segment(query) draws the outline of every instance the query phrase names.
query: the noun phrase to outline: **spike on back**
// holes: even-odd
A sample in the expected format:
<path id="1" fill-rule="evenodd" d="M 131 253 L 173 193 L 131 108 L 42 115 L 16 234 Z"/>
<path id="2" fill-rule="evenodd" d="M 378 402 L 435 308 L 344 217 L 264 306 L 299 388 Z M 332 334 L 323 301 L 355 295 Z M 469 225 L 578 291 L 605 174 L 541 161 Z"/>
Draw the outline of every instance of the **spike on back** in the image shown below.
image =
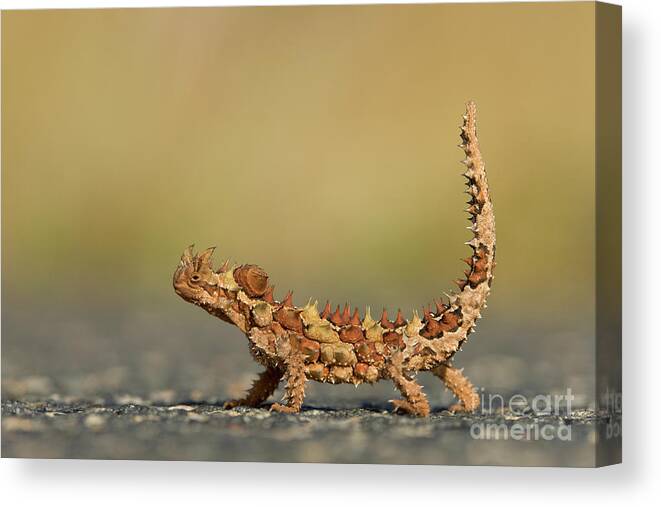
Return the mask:
<path id="1" fill-rule="evenodd" d="M 368 329 L 375 325 L 376 323 L 372 317 L 371 315 L 371 311 L 369 306 L 366 307 L 365 315 L 362 326 L 364 329 Z"/>
<path id="2" fill-rule="evenodd" d="M 264 301 L 272 305 L 275 301 L 273 296 L 274 286 L 270 285 L 272 286 L 268 286 L 266 291 L 262 297 Z"/>
<path id="3" fill-rule="evenodd" d="M 351 324 L 355 326 L 360 326 L 361 322 L 358 308 L 356 307 L 350 321 Z"/>
<path id="4" fill-rule="evenodd" d="M 411 321 L 410 320 L 409 325 L 414 325 L 412 326 L 420 327 L 422 324 L 422 322 L 417 311 L 418 310 L 413 310 L 413 313 Z"/>
<path id="5" fill-rule="evenodd" d="M 388 320 L 388 316 L 386 307 L 385 309 L 384 307 L 380 321 L 380 325 L 385 329 L 394 329 L 394 324 Z"/>
<path id="6" fill-rule="evenodd" d="M 230 263 L 229 259 L 226 259 L 216 272 L 216 273 L 220 274 L 228 271 Z"/>
<path id="7" fill-rule="evenodd" d="M 331 322 L 337 326 L 341 326 L 342 324 L 342 316 L 340 312 L 340 307 L 338 304 L 335 311 L 332 315 L 330 319 Z"/>
<path id="8" fill-rule="evenodd" d="M 468 282 L 466 280 L 458 279 L 456 280 L 455 281 L 456 286 L 457 285 L 459 289 L 463 291 Z"/>
<path id="9" fill-rule="evenodd" d="M 282 301 L 281 306 L 286 307 L 293 307 L 293 293 L 292 291 L 288 291 L 286 295 L 284 300 Z"/>
<path id="10" fill-rule="evenodd" d="M 350 310 L 350 306 L 346 302 L 342 313 L 342 325 L 346 325 L 349 323 L 351 316 Z"/>
<path id="11" fill-rule="evenodd" d="M 434 303 L 436 307 L 436 312 L 437 314 L 441 314 L 445 312 L 447 308 L 448 307 L 441 302 L 440 302 L 435 299 L 434 298 Z"/>
<path id="12" fill-rule="evenodd" d="M 395 327 L 400 327 L 406 324 L 406 320 L 405 320 L 401 311 L 401 309 L 398 309 L 395 322 L 394 323 Z"/>
<path id="13" fill-rule="evenodd" d="M 331 306 L 329 301 L 327 301 L 325 306 L 320 316 L 322 319 L 326 319 L 331 313 Z"/>
<path id="14" fill-rule="evenodd" d="M 432 318 L 431 310 L 429 305 L 428 305 L 423 308 L 423 310 L 424 320 L 427 321 L 431 320 Z"/>

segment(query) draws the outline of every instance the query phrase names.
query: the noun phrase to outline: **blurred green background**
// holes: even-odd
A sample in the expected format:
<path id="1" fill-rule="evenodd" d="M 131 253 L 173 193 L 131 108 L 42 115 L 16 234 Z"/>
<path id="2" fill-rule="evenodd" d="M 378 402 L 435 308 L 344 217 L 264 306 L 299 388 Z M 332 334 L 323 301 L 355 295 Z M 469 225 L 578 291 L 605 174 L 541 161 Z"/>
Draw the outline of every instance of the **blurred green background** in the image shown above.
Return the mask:
<path id="1" fill-rule="evenodd" d="M 193 241 L 200 247 L 218 245 L 217 257 L 259 264 L 270 273 L 278 296 L 293 288 L 297 304 L 312 298 L 411 311 L 451 288 L 468 250 L 458 129 L 467 99 L 478 103 L 480 140 L 488 171 L 498 226 L 498 268 L 486 316 L 457 361 L 477 384 L 490 392 L 562 392 L 570 386 L 581 404 L 592 403 L 594 364 L 594 3 L 545 4 L 163 9 L 4 12 L 2 18 L 2 368 L 4 397 L 125 393 L 141 397 L 174 392 L 179 396 L 211 400 L 239 395 L 257 369 L 239 332 L 180 300 L 171 289 L 171 277 L 182 250 Z M 392 396 L 391 387 L 316 386 L 310 388 L 307 402 L 320 405 L 339 399 L 384 401 Z M 434 405 L 451 400 L 431 377 L 422 376 Z"/>

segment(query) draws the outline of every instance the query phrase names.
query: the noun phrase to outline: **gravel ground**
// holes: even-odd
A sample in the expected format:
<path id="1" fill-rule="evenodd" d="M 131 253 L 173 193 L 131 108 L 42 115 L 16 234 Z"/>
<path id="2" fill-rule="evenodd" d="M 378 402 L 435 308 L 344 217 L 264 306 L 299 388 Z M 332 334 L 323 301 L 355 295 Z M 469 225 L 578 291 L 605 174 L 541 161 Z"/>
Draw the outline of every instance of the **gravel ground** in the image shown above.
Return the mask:
<path id="1" fill-rule="evenodd" d="M 584 409 L 560 416 L 502 413 L 473 416 L 455 415 L 437 407 L 428 419 L 392 415 L 386 406 L 363 406 L 359 408 L 306 406 L 298 416 L 270 413 L 267 408 L 222 410 L 221 403 L 194 402 L 189 400 L 171 400 L 167 403 L 123 395 L 116 398 L 87 400 L 59 399 L 20 401 L 5 400 L 2 404 L 2 457 L 185 460 L 313 462 L 431 464 L 454 464 L 546 466 L 592 466 L 594 462 L 594 442 L 610 423 L 608 418 Z M 553 439 L 535 438 L 535 429 L 545 428 L 546 435 L 554 435 Z M 476 438 L 486 435 L 487 427 L 493 432 L 489 438 Z M 522 431 L 525 436 L 519 440 L 512 438 Z M 559 435 L 565 436 L 569 430 L 570 440 L 563 440 Z M 501 425 L 498 435 L 492 425 Z"/>

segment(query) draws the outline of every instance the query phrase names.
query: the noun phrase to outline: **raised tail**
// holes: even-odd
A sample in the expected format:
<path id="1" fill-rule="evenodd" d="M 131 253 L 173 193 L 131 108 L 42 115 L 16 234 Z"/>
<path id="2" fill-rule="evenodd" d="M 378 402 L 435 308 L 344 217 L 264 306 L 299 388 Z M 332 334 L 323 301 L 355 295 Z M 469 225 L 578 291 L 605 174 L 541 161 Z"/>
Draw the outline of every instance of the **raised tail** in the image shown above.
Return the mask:
<path id="1" fill-rule="evenodd" d="M 468 244 L 473 250 L 473 255 L 467 262 L 470 268 L 470 272 L 466 274 L 465 282 L 459 286 L 463 293 L 466 286 L 470 286 L 474 291 L 482 284 L 487 283 L 487 293 L 492 281 L 495 264 L 496 233 L 494 212 L 489 190 L 485 166 L 479 147 L 476 124 L 476 105 L 472 101 L 467 104 L 467 110 L 461 130 L 462 143 L 460 147 L 464 150 L 466 157 L 462 162 L 466 165 L 466 170 L 463 174 L 467 179 L 467 193 L 470 197 L 466 211 L 470 214 L 471 227 L 474 237 Z M 485 306 L 483 300 L 481 306 Z"/>
<path id="2" fill-rule="evenodd" d="M 425 309 L 424 327 L 421 332 L 424 348 L 432 351 L 436 361 L 441 362 L 447 361 L 457 352 L 474 328 L 489 295 L 495 264 L 496 237 L 494 211 L 490 196 L 485 167 L 479 148 L 476 125 L 476 105 L 472 101 L 467 103 L 461 133 L 462 142 L 459 146 L 464 150 L 466 157 L 462 162 L 467 167 L 463 174 L 466 178 L 467 193 L 470 197 L 466 211 L 470 214 L 471 228 L 474 237 L 467 244 L 473 249 L 472 255 L 464 260 L 468 265 L 464 278 L 455 281 L 460 290 L 449 295 L 448 300 L 440 303 L 436 301 L 436 310 L 433 314 L 430 308 Z"/>

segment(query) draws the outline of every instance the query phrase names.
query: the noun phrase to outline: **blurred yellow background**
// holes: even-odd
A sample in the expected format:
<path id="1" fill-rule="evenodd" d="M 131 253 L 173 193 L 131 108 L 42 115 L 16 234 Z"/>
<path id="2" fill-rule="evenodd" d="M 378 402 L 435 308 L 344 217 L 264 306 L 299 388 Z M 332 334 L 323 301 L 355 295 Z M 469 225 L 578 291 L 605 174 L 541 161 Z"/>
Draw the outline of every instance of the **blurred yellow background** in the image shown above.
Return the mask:
<path id="1" fill-rule="evenodd" d="M 278 297 L 291 288 L 299 305 L 309 298 L 411 311 L 451 288 L 468 250 L 458 129 L 467 99 L 478 103 L 480 140 L 490 180 L 498 228 L 498 269 L 485 319 L 458 360 L 485 389 L 564 389 L 569 383 L 586 396 L 591 395 L 594 339 L 594 3 L 523 4 L 164 9 L 4 12 L 2 18 L 2 173 L 3 377 L 43 375 L 74 393 L 93 371 L 122 371 L 116 382 L 90 389 L 148 390 L 182 386 L 220 396 L 237 389 L 225 368 L 255 369 L 238 332 L 176 298 L 170 278 L 184 247 L 218 245 L 217 257 L 260 264 L 271 275 Z M 176 374 L 185 362 L 198 373 Z"/>

